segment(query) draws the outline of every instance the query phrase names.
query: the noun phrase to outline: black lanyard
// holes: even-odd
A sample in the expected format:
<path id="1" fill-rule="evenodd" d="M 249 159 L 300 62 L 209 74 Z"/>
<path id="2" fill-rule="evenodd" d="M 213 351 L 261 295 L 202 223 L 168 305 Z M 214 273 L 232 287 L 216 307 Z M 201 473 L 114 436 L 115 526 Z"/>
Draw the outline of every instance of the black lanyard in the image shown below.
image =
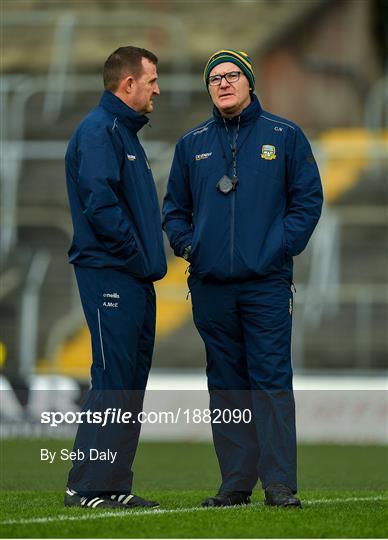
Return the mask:
<path id="1" fill-rule="evenodd" d="M 239 114 L 238 121 L 236 132 L 234 139 L 234 140 L 231 139 L 225 118 L 223 118 L 223 120 L 228 140 L 229 145 L 231 150 L 232 158 L 232 170 L 233 178 L 237 178 L 237 142 L 239 134 L 241 116 Z"/>

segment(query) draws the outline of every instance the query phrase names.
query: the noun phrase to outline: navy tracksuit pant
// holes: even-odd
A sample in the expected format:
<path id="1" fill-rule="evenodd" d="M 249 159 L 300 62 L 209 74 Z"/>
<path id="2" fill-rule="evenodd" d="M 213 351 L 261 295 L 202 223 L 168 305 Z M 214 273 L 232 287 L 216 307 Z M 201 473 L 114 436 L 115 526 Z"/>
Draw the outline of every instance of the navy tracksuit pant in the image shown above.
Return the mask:
<path id="1" fill-rule="evenodd" d="M 87 268 L 74 266 L 83 308 L 91 335 L 93 359 L 91 371 L 92 385 L 82 409 L 84 411 L 103 412 L 108 408 L 130 412 L 132 415 L 130 423 L 108 423 L 103 428 L 102 424 L 85 422 L 79 425 L 73 450 L 82 452 L 85 459 L 74 459 L 67 486 L 83 495 L 96 495 L 102 493 L 131 493 L 133 473 L 131 469 L 138 443 L 141 425 L 136 419 L 136 415 L 142 410 L 144 395 L 151 363 L 154 344 L 156 306 L 154 289 L 152 282 L 143 282 L 113 268 Z M 114 464 L 104 459 L 90 460 L 90 449 L 95 449 L 105 458 L 108 449 L 117 454 Z M 97 452 L 92 452 L 92 457 L 96 456 Z"/>
<path id="2" fill-rule="evenodd" d="M 252 422 L 228 422 L 229 415 L 225 415 L 226 422 L 212 424 L 213 439 L 222 477 L 221 491 L 241 491 L 250 494 L 259 478 L 264 488 L 275 483 L 286 484 L 296 493 L 296 450 L 295 409 L 292 385 L 291 354 L 290 350 L 293 300 L 290 280 L 287 275 L 277 274 L 263 279 L 234 283 L 224 283 L 200 279 L 191 274 L 188 280 L 192 298 L 194 322 L 205 344 L 207 361 L 207 374 L 211 410 L 236 410 L 250 409 L 252 413 Z"/>

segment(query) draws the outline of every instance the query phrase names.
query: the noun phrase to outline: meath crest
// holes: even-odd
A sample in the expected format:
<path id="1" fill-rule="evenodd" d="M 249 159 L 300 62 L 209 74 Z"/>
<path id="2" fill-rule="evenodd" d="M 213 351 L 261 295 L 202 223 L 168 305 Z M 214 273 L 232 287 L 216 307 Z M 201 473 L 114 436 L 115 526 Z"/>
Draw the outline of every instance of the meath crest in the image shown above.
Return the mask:
<path id="1" fill-rule="evenodd" d="M 262 158 L 266 160 L 271 160 L 276 159 L 276 150 L 275 146 L 271 145 L 262 145 L 261 154 L 261 158 Z"/>

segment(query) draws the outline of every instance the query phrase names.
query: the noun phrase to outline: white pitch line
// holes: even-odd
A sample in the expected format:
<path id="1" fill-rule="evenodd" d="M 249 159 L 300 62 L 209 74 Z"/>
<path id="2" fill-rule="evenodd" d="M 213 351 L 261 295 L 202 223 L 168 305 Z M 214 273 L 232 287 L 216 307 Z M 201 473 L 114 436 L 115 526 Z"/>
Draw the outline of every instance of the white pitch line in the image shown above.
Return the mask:
<path id="1" fill-rule="evenodd" d="M 388 497 L 380 496 L 375 497 L 351 497 L 347 498 L 327 499 L 315 499 L 308 501 L 302 501 L 303 506 L 309 505 L 320 504 L 350 502 L 357 502 L 380 501 L 388 501 Z"/>
<path id="2" fill-rule="evenodd" d="M 79 521 L 101 519 L 111 517 L 120 517 L 147 516 L 154 516 L 204 511 L 237 510 L 242 510 L 238 505 L 231 507 L 226 507 L 208 508 L 200 507 L 169 509 L 164 509 L 149 511 L 136 511 L 121 509 L 115 511 L 111 511 L 92 514 L 93 510 L 86 514 L 78 516 L 61 515 L 53 517 L 47 517 L 26 519 L 1 521 L 0 525 L 7 525 L 43 523 L 62 521 Z M 329 499 L 319 499 L 302 502 L 304 506 L 309 506 L 317 504 L 347 503 L 352 502 L 384 501 L 388 501 L 388 497 L 356 497 Z M 258 503 L 249 507 L 242 508 L 249 508 L 253 506 L 258 506 Z"/>
<path id="3" fill-rule="evenodd" d="M 73 516 L 61 515 L 53 517 L 43 518 L 36 518 L 16 520 L 9 520 L 0 522 L 0 525 L 42 523 L 60 521 L 76 521 L 100 519 L 107 517 L 123 517 L 159 515 L 167 514 L 182 513 L 207 510 L 207 508 L 197 507 L 192 508 L 172 509 L 166 509 L 146 511 L 134 511 L 129 508 L 127 509 L 118 509 L 115 511 L 101 512 L 94 514 L 92 509 L 88 509 L 90 513 L 78 516 Z"/>

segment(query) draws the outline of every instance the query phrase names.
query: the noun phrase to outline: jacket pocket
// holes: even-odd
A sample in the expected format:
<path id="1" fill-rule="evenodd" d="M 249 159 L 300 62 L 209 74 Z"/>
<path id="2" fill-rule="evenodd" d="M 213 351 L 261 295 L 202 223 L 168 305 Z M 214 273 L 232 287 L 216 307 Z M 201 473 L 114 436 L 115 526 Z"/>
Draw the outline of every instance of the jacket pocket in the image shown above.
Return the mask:
<path id="1" fill-rule="evenodd" d="M 258 248 L 256 253 L 255 262 L 251 261 L 249 268 L 259 274 L 263 274 L 274 271 L 280 270 L 284 265 L 286 261 L 285 240 L 285 234 L 283 220 L 275 222 Z"/>
<path id="2" fill-rule="evenodd" d="M 143 278 L 147 276 L 147 270 L 146 260 L 141 243 L 137 235 L 134 230 L 132 232 L 133 240 L 132 244 L 133 250 L 130 256 L 126 260 L 126 267 L 131 274 L 139 278 Z"/>
<path id="3" fill-rule="evenodd" d="M 285 229 L 283 220 L 282 219 L 281 226 L 281 265 L 282 267 L 285 263 L 286 261 L 286 246 Z"/>
<path id="4" fill-rule="evenodd" d="M 283 220 L 279 221 L 281 222 L 277 222 L 273 229 L 273 238 L 272 242 L 273 248 L 272 255 L 269 262 L 270 268 L 279 269 L 284 265 L 285 261 L 285 234 Z"/>

